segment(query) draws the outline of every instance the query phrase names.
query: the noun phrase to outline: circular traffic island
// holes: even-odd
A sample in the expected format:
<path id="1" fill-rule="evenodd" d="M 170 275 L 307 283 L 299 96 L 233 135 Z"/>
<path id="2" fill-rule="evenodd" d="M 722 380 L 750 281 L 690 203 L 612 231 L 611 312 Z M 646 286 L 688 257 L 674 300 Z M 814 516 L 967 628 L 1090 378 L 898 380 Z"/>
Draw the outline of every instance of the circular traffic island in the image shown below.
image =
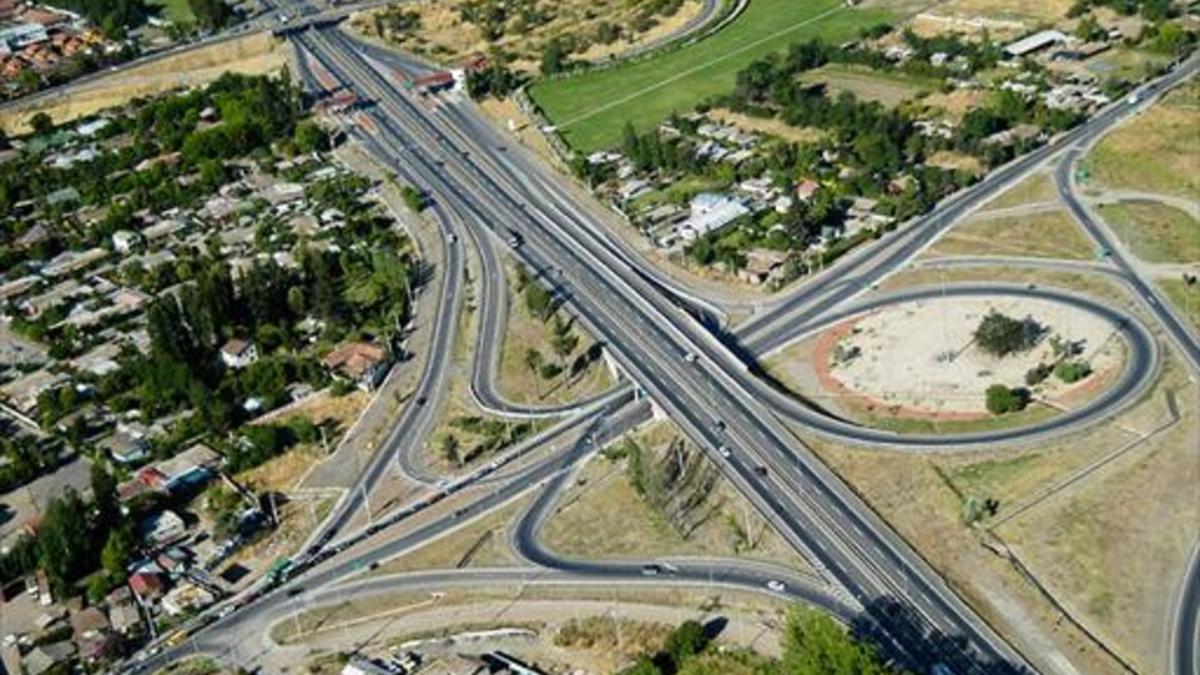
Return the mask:
<path id="1" fill-rule="evenodd" d="M 1146 378 L 1152 342 L 1141 326 L 1122 312 L 1064 292 L 1026 288 L 992 289 L 954 287 L 904 290 L 862 302 L 768 363 L 773 374 L 832 418 L 902 437 L 959 436 L 978 440 L 993 432 L 1029 427 L 1043 428 L 1098 415 L 1128 400 Z"/>

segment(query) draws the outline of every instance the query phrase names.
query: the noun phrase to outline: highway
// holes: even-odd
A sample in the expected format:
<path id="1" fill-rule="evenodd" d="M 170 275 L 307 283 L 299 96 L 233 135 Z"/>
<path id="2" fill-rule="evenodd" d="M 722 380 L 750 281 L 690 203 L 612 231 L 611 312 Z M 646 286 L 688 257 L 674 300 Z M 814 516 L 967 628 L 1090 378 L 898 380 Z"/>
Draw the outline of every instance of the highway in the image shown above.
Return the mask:
<path id="1" fill-rule="evenodd" d="M 380 135 L 393 135 L 408 151 L 398 157 L 420 178 L 419 187 L 465 214 L 468 226 L 519 234 L 525 243 L 517 248 L 518 255 L 572 301 L 635 382 L 702 448 L 706 449 L 735 486 L 744 491 L 794 546 L 810 555 L 828 575 L 869 609 L 891 647 L 921 666 L 944 660 L 967 672 L 1029 670 L 1022 660 L 963 604 L 922 561 L 750 395 L 743 384 L 752 379 L 737 360 L 684 313 L 636 275 L 621 275 L 622 262 L 554 212 L 514 198 L 499 182 L 488 160 L 496 146 L 459 146 L 441 127 L 445 119 L 408 100 L 385 75 L 372 67 L 337 30 L 308 31 L 296 39 L 328 68 L 377 103 L 368 111 Z M 966 647 L 948 650 L 944 635 L 961 638 Z M 730 459 L 722 459 L 715 449 L 728 443 L 733 449 Z M 703 367 L 683 359 L 686 354 L 704 354 Z M 919 634 L 900 630 L 912 626 L 911 619 L 919 619 Z M 722 410 L 724 417 L 718 421 L 704 410 Z M 897 613 L 909 615 L 903 623 L 894 620 Z"/>
<path id="2" fill-rule="evenodd" d="M 430 108 L 398 90 L 396 74 L 363 57 L 364 49 L 334 29 L 321 29 L 298 35 L 295 41 L 332 73 L 376 104 L 361 114 L 370 118 L 372 131 L 353 134 L 373 156 L 434 197 L 433 216 L 445 230 L 449 256 L 443 276 L 447 302 L 461 295 L 462 257 L 454 243 L 462 231 L 481 249 L 500 240 L 515 246 L 515 254 L 577 311 L 581 320 L 601 339 L 637 387 L 680 426 L 793 546 L 813 562 L 826 580 L 841 590 L 835 601 L 815 590 L 808 600 L 871 628 L 887 652 L 916 669 L 947 662 L 959 673 L 1031 672 L 1029 663 L 976 616 L 907 545 L 776 419 L 759 381 L 742 359 L 771 349 L 824 322 L 848 298 L 869 289 L 939 235 L 955 219 L 1057 151 L 1064 139 L 988 178 L 982 188 L 956 196 L 930 218 L 852 257 L 841 271 L 850 276 L 837 284 L 810 284 L 734 335 L 714 340 L 692 304 L 596 224 L 572 194 L 559 189 L 521 149 L 500 148 L 504 140 L 454 104 Z M 427 436 L 443 393 L 445 364 L 455 330 L 440 318 L 417 396 L 428 403 L 405 406 L 397 425 L 364 474 L 359 488 L 341 504 L 327 531 L 337 534 L 393 461 L 400 465 L 422 432 Z M 511 481 L 467 511 L 431 524 L 354 559 L 316 567 L 298 583 L 318 596 L 335 581 L 442 534 L 501 502 L 547 479 L 559 485 L 587 448 L 577 445 L 573 451 Z M 593 563 L 555 559 L 537 546 L 536 530 L 556 490 L 545 490 L 524 519 L 519 548 L 526 557 L 578 578 L 634 579 L 642 573 L 637 563 Z M 248 609 L 221 620 L 196 638 L 207 651 L 220 650 L 224 634 L 238 633 L 238 626 L 286 611 L 286 596 L 277 590 Z M 548 411 L 514 409 L 486 389 L 493 380 L 490 359 L 477 359 L 472 380 L 476 396 L 510 414 L 541 414 Z M 719 571 L 730 584 L 761 589 L 765 577 L 727 563 Z M 1125 334 L 1135 347 L 1143 340 L 1144 327 L 1119 312 L 1110 317 L 1130 327 Z M 1048 289 L 995 287 L 980 292 L 1054 294 Z M 1119 104 L 1096 118 L 1110 125 L 1124 113 Z M 484 320 L 480 333 L 499 334 L 498 323 Z M 171 649 L 152 660 L 157 664 L 180 651 Z M 680 582 L 705 570 L 688 567 Z M 627 429 L 623 415 L 609 429 Z M 453 324 L 459 312 L 441 309 Z M 496 281 L 495 268 L 483 276 Z"/>

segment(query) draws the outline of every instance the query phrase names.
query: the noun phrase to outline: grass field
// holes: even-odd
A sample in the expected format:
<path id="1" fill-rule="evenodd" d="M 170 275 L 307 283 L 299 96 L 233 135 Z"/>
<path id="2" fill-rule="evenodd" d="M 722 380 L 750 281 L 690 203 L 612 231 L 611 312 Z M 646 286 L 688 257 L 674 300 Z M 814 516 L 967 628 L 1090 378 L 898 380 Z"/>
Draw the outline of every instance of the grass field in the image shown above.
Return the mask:
<path id="1" fill-rule="evenodd" d="M 1200 285 L 1189 286 L 1180 279 L 1164 279 L 1156 282 L 1174 306 L 1192 325 L 1196 330 L 1200 332 Z"/>
<path id="2" fill-rule="evenodd" d="M 1121 239 L 1138 257 L 1147 262 L 1162 263 L 1195 262 L 1200 261 L 1200 223 L 1183 211 L 1161 204 L 1140 202 L 1109 205 L 1100 207 L 1100 213 L 1113 228 Z"/>
<path id="3" fill-rule="evenodd" d="M 998 255 L 1077 259 L 1089 259 L 1093 254 L 1094 248 L 1086 236 L 1065 211 L 1056 210 L 1021 216 L 984 218 L 976 217 L 958 225 L 939 240 L 930 250 L 931 255 Z"/>
<path id="4" fill-rule="evenodd" d="M 1168 95 L 1163 101 L 1112 132 L 1092 150 L 1086 161 L 1093 182 L 1109 187 L 1160 193 L 1192 198 L 1200 192 L 1200 134 L 1196 131 L 1200 123 L 1200 82 L 1193 81 Z"/>
<path id="5" fill-rule="evenodd" d="M 181 24 L 194 22 L 196 18 L 190 7 L 188 0 L 152 0 L 148 4 L 153 7 L 156 6 L 162 8 L 161 13 L 162 17 L 176 24 Z"/>
<path id="6" fill-rule="evenodd" d="M 803 2 L 795 0 L 755 0 L 736 21 L 719 33 L 698 43 L 645 60 L 564 78 L 539 82 L 529 93 L 574 149 L 586 152 L 616 144 L 627 121 L 642 129 L 655 125 L 673 111 L 687 111 L 706 98 L 731 91 L 737 72 L 749 63 L 768 54 L 782 50 L 792 43 L 818 37 L 832 43 L 853 36 L 859 28 L 892 19 L 894 12 L 879 8 L 848 8 L 838 0 Z"/>

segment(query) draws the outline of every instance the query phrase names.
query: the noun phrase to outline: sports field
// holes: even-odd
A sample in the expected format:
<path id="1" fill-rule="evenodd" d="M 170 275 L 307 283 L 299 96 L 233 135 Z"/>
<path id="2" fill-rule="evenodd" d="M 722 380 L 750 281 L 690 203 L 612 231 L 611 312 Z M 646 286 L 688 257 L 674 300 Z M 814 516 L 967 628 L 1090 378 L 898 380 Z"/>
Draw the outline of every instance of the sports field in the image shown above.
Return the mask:
<path id="1" fill-rule="evenodd" d="M 850 8 L 841 0 L 752 0 L 742 15 L 719 33 L 690 46 L 648 59 L 556 80 L 539 82 L 529 92 L 573 149 L 586 152 L 615 145 L 627 120 L 643 130 L 657 124 L 673 111 L 686 112 L 707 97 L 732 91 L 737 72 L 749 63 L 768 54 L 784 50 L 790 44 L 818 37 L 836 43 L 856 36 L 858 28 L 892 20 L 894 12 L 881 8 Z"/>

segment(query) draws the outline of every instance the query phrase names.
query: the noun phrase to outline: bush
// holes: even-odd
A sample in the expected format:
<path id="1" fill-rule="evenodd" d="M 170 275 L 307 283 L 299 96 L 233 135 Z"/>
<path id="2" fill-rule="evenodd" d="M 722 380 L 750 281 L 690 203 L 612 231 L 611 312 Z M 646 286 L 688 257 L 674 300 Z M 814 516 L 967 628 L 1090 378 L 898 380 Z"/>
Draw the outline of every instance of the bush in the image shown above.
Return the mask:
<path id="1" fill-rule="evenodd" d="M 1068 384 L 1077 382 L 1085 378 L 1091 374 L 1092 370 L 1089 364 L 1084 361 L 1062 361 L 1054 368 L 1054 373 L 1059 379 Z"/>
<path id="2" fill-rule="evenodd" d="M 994 311 L 984 317 L 974 334 L 975 339 L 982 350 L 994 356 L 1002 357 L 1015 352 L 1024 351 L 1032 347 L 1036 340 L 1040 329 L 1037 324 L 1029 320 L 1018 320 Z"/>
<path id="3" fill-rule="evenodd" d="M 1052 373 L 1052 367 L 1044 363 L 1039 363 L 1036 367 L 1029 369 L 1025 375 L 1025 384 L 1028 386 L 1034 386 L 1044 381 Z"/>
<path id="4" fill-rule="evenodd" d="M 1028 391 L 1022 388 L 1012 388 L 1002 384 L 995 384 L 986 389 L 986 404 L 988 411 L 996 415 L 1001 415 L 1012 412 L 1019 412 L 1027 406 L 1030 398 Z"/>

